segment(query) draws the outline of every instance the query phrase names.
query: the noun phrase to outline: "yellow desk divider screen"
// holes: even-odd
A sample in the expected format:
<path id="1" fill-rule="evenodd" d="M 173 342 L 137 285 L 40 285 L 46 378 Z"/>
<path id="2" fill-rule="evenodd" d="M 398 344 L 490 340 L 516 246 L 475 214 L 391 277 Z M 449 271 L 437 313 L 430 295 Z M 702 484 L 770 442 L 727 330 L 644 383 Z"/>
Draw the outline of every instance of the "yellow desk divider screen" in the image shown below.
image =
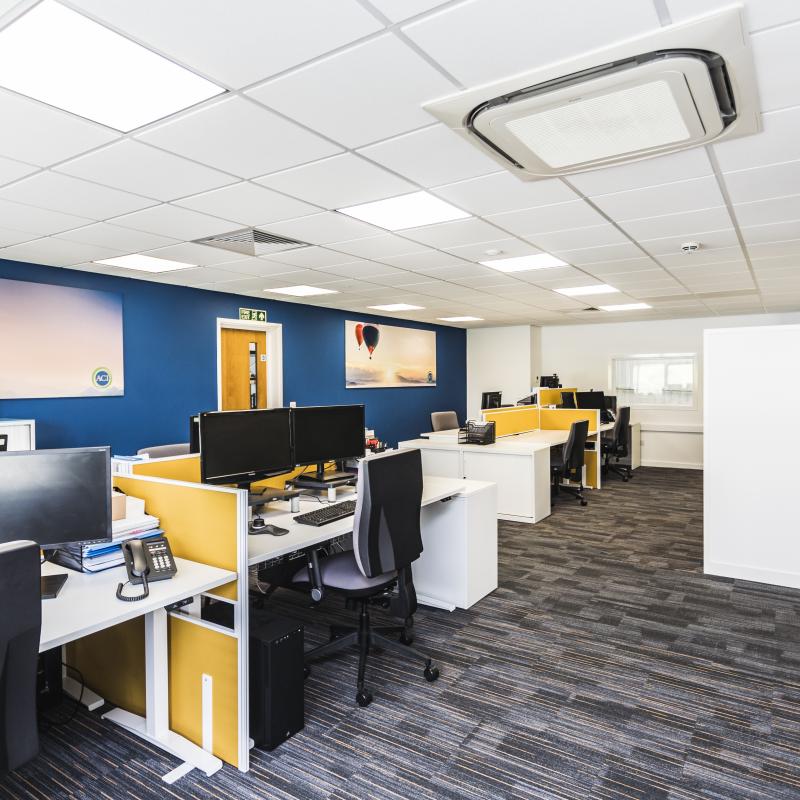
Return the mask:
<path id="1" fill-rule="evenodd" d="M 540 409 L 540 428 L 543 430 L 568 430 L 573 422 L 585 420 L 589 420 L 589 435 L 597 433 L 599 422 L 599 411 L 590 409 L 581 410 L 565 409 L 543 409 Z"/>
<path id="2" fill-rule="evenodd" d="M 173 730 L 203 747 L 203 675 L 211 677 L 212 695 L 212 753 L 243 771 L 249 770 L 249 635 L 247 531 L 248 500 L 244 490 L 137 475 L 114 476 L 114 485 L 129 495 L 144 499 L 147 513 L 158 517 L 175 556 L 235 571 L 239 579 L 209 593 L 234 606 L 234 626 L 230 629 L 202 620 L 193 607 L 169 613 L 170 723 Z M 67 662 L 81 671 L 88 686 L 109 702 L 137 714 L 144 714 L 145 703 L 143 619 L 139 618 L 79 640 L 67 646 Z M 152 469 L 174 470 L 177 459 L 161 459 L 135 465 Z M 184 458 L 182 469 L 192 460 Z"/>
<path id="3" fill-rule="evenodd" d="M 142 476 L 162 478 L 171 480 L 201 483 L 200 460 L 198 454 L 187 455 L 145 460 L 140 462 L 133 462 L 131 469 L 132 474 Z"/>
<path id="4" fill-rule="evenodd" d="M 539 429 L 539 408 L 535 406 L 520 406 L 501 409 L 484 410 L 482 413 L 484 421 L 495 421 L 495 437 L 507 436 Z"/>
<path id="5" fill-rule="evenodd" d="M 538 388 L 539 406 L 556 405 L 562 405 L 562 393 L 575 393 L 578 389 L 574 387 L 564 387 L 556 389 L 548 388 Z"/>

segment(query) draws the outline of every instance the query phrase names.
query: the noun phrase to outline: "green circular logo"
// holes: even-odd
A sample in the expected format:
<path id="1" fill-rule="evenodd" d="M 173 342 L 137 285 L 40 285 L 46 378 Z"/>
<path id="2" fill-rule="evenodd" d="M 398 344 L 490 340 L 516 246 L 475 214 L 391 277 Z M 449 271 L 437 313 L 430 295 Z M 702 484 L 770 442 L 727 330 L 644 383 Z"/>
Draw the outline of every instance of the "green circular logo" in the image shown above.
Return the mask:
<path id="1" fill-rule="evenodd" d="M 112 382 L 112 374 L 110 370 L 99 366 L 92 374 L 92 383 L 95 388 L 102 389 L 106 389 L 110 387 Z"/>

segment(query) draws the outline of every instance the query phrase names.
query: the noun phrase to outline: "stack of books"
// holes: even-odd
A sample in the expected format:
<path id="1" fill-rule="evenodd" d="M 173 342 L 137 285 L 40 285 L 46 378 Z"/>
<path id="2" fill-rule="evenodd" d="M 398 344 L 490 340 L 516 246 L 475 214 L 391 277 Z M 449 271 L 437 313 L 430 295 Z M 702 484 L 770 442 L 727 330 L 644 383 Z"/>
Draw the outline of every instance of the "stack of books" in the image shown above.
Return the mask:
<path id="1" fill-rule="evenodd" d="M 121 545 L 126 541 L 136 538 L 145 539 L 164 535 L 157 517 L 145 514 L 138 517 L 121 519 L 112 522 L 112 541 L 83 545 L 68 546 L 58 551 L 55 562 L 85 572 L 95 573 L 124 564 Z"/>

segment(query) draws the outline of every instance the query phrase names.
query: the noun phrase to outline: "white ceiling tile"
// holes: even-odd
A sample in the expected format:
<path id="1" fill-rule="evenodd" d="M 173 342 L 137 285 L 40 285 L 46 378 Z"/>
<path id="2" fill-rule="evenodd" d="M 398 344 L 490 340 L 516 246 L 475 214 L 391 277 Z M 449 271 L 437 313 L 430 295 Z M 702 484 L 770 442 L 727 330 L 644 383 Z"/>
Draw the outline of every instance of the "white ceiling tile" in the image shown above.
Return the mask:
<path id="1" fill-rule="evenodd" d="M 118 250 L 109 249 L 51 238 L 42 238 L 22 244 L 16 245 L 0 250 L 0 259 L 23 261 L 54 266 L 67 266 L 82 262 L 115 257 L 122 253 Z"/>
<path id="2" fill-rule="evenodd" d="M 370 0 L 370 4 L 376 8 L 390 20 L 393 22 L 399 22 L 423 13 L 443 4 L 446 0 Z"/>
<path id="3" fill-rule="evenodd" d="M 34 166 L 10 159 L 0 157 L 0 185 L 4 185 L 37 171 L 38 167 Z"/>
<path id="4" fill-rule="evenodd" d="M 741 232 L 745 243 L 749 245 L 753 244 L 769 242 L 777 242 L 795 239 L 800 239 L 800 219 L 786 222 L 746 227 L 741 228 Z"/>
<path id="5" fill-rule="evenodd" d="M 240 88 L 297 65 L 381 29 L 382 25 L 354 0 L 295 0 L 281 5 L 278 12 L 273 4 L 255 0 L 239 0 L 225 6 L 224 11 L 215 3 L 192 0 L 171 0 L 166 4 L 157 0 L 138 0 L 134 3 L 104 0 L 76 0 L 75 5 L 181 62 L 231 87 Z"/>
<path id="6" fill-rule="evenodd" d="M 721 230 L 732 226 L 732 222 L 726 207 L 720 206 L 716 208 L 703 209 L 687 213 L 679 213 L 627 221 L 620 223 L 621 227 L 632 237 L 638 240 L 646 240 L 671 236 L 684 236 L 689 239 L 699 232 L 713 230 Z"/>
<path id="7" fill-rule="evenodd" d="M 705 209 L 725 205 L 715 177 L 703 177 L 640 189 L 596 196 L 591 199 L 602 210 L 616 221 L 646 218 L 655 216 L 685 212 L 697 209 Z"/>
<path id="8" fill-rule="evenodd" d="M 53 172 L 41 172 L 4 188 L 0 189 L 0 198 L 65 213 L 73 213 L 95 220 L 101 220 L 153 206 L 157 201 Z"/>
<path id="9" fill-rule="evenodd" d="M 422 267 L 417 267 L 416 271 L 444 281 L 457 281 L 463 278 L 478 277 L 487 277 L 489 273 L 489 268 L 475 264 L 464 262 L 457 265 Z"/>
<path id="10" fill-rule="evenodd" d="M 412 49 L 392 34 L 387 34 L 347 49 L 250 90 L 246 93 L 268 106 L 349 147 L 357 147 L 428 125 L 432 117 L 421 107 L 424 103 L 454 90 L 454 85 Z"/>
<path id="11" fill-rule="evenodd" d="M 608 245 L 629 243 L 628 237 L 612 225 L 607 224 L 596 226 L 576 228 L 572 230 L 567 230 L 531 235 L 530 239 L 535 241 L 536 246 L 546 251 L 558 254 L 559 251 L 582 249 Z"/>
<path id="12" fill-rule="evenodd" d="M 444 268 L 461 265 L 463 267 L 473 266 L 468 262 L 464 261 L 448 253 L 437 250 L 428 250 L 423 252 L 394 256 L 384 257 L 386 262 L 395 266 L 420 272 L 425 269 Z"/>
<path id="13" fill-rule="evenodd" d="M 229 175 L 137 141 L 127 139 L 59 165 L 57 171 L 155 199 L 167 201 L 234 183 L 236 179 Z"/>
<path id="14" fill-rule="evenodd" d="M 497 171 L 497 162 L 443 125 L 435 125 L 430 127 L 408 133 L 365 148 L 359 151 L 364 156 L 385 166 L 425 187 L 430 187 L 463 180 Z"/>
<path id="15" fill-rule="evenodd" d="M 186 209 L 166 204 L 161 205 L 114 218 L 112 224 L 144 231 L 182 240 L 190 240 L 230 231 L 231 222 Z"/>
<path id="16" fill-rule="evenodd" d="M 642 160 L 629 164 L 590 171 L 568 176 L 567 180 L 585 195 L 595 195 L 619 192 L 711 175 L 713 170 L 705 150 L 700 147 L 668 155 Z"/>
<path id="17" fill-rule="evenodd" d="M 143 251 L 176 243 L 174 239 L 140 231 L 133 230 L 102 222 L 74 229 L 56 236 L 55 238 L 119 250 L 127 253 Z"/>
<path id="18" fill-rule="evenodd" d="M 258 183 L 328 209 L 337 209 L 416 191 L 413 184 L 352 153 L 346 153 L 256 179 Z"/>
<path id="19" fill-rule="evenodd" d="M 338 252 L 327 248 L 311 246 L 276 253 L 272 255 L 261 257 L 267 260 L 307 268 L 315 268 L 345 263 L 353 261 L 353 255 L 346 252 Z"/>
<path id="20" fill-rule="evenodd" d="M 244 178 L 250 178 L 338 153 L 341 148 L 259 106 L 240 97 L 231 97 L 185 114 L 140 134 L 137 138 L 154 145 Z"/>
<path id="21" fill-rule="evenodd" d="M 152 278 L 153 282 L 189 286 L 197 286 L 203 284 L 210 284 L 219 283 L 241 279 L 241 275 L 221 269 L 209 267 L 199 267 L 190 269 L 179 270 L 155 274 Z"/>
<path id="22" fill-rule="evenodd" d="M 644 257 L 629 259 L 621 259 L 599 262 L 594 262 L 581 268 L 594 276 L 600 277 L 604 280 L 609 277 L 617 274 L 628 275 L 636 272 L 649 271 L 658 268 L 658 264 L 651 259 Z"/>
<path id="23" fill-rule="evenodd" d="M 667 237 L 645 240 L 639 238 L 638 243 L 648 252 L 656 256 L 682 254 L 686 256 L 687 260 L 691 260 L 695 253 L 683 254 L 680 247 L 686 240 L 686 236 L 680 236 Z M 715 249 L 729 247 L 737 247 L 739 243 L 736 232 L 732 227 L 717 231 L 709 231 L 697 234 L 694 240 L 701 244 L 701 249 Z"/>
<path id="24" fill-rule="evenodd" d="M 319 212 L 318 208 L 296 199 L 278 193 L 249 182 L 243 182 L 175 201 L 175 204 L 198 211 L 234 221 L 242 226 L 264 226 L 272 222 L 298 217 Z"/>
<path id="25" fill-rule="evenodd" d="M 761 108 L 765 112 L 788 107 L 800 104 L 800 88 L 795 78 L 795 71 L 789 67 L 794 61 L 800 45 L 800 22 L 789 25 L 770 29 L 751 36 L 751 41 Z"/>
<path id="26" fill-rule="evenodd" d="M 451 73 L 468 86 L 502 78 L 546 64 L 563 60 L 597 48 L 599 43 L 612 43 L 658 27 L 660 23 L 653 4 L 633 0 L 615 0 L 613 15 L 602 3 L 587 3 L 583 0 L 562 0 L 543 9 L 541 4 L 517 0 L 472 0 L 451 7 L 403 27 L 403 32 Z M 531 46 L 531 36 L 535 36 L 536 46 Z"/>
<path id="27" fill-rule="evenodd" d="M 800 186 L 800 160 L 769 166 L 725 173 L 723 178 L 731 200 L 735 203 L 754 201 L 795 194 Z"/>
<path id="28" fill-rule="evenodd" d="M 506 231 L 534 240 L 537 234 L 559 231 L 566 231 L 576 228 L 589 227 L 606 224 L 606 219 L 583 200 L 575 200 L 571 202 L 560 203 L 489 215 L 486 219 Z"/>
<path id="29" fill-rule="evenodd" d="M 497 240 L 503 238 L 503 233 L 486 221 L 476 218 L 470 218 L 440 224 L 408 229 L 403 231 L 403 236 L 430 246 L 440 248 L 455 247 L 460 245 Z"/>
<path id="30" fill-rule="evenodd" d="M 286 275 L 300 271 L 304 268 L 270 261 L 257 257 L 246 257 L 239 260 L 233 261 L 227 261 L 223 263 L 221 268 L 227 272 L 256 277 L 269 277 L 277 275 Z"/>
<path id="31" fill-rule="evenodd" d="M 487 242 L 443 248 L 457 257 L 472 261 L 479 261 L 494 258 L 519 256 L 537 254 L 539 249 L 526 242 L 516 238 L 506 238 Z"/>
<path id="32" fill-rule="evenodd" d="M 42 236 L 60 232 L 86 225 L 94 220 L 86 218 L 45 209 L 40 209 L 33 206 L 10 202 L 0 199 L 0 219 L 5 228 L 38 234 Z"/>
<path id="33" fill-rule="evenodd" d="M 741 263 L 744 259 L 744 254 L 739 246 L 733 246 L 714 249 L 702 249 L 692 254 L 677 253 L 672 255 L 660 255 L 657 260 L 667 268 L 682 267 L 690 260 L 692 264 L 699 265 L 735 261 Z"/>
<path id="34" fill-rule="evenodd" d="M 793 255 L 788 255 L 769 258 L 755 258 L 750 260 L 757 275 L 773 273 L 791 275 L 798 274 L 798 269 L 800 269 L 800 252 Z"/>
<path id="35" fill-rule="evenodd" d="M 148 256 L 173 260 L 200 266 L 211 266 L 236 261 L 243 259 L 243 254 L 219 248 L 188 242 L 181 243 L 169 245 L 146 251 Z"/>
<path id="36" fill-rule="evenodd" d="M 336 212 L 325 212 L 317 214 L 310 215 L 296 219 L 278 222 L 270 225 L 270 232 L 293 238 L 313 244 L 324 244 L 347 241 L 358 238 L 364 238 L 377 235 L 380 231 L 371 225 Z"/>
<path id="37" fill-rule="evenodd" d="M 720 168 L 726 172 L 757 167 L 800 159 L 800 138 L 797 134 L 800 123 L 800 108 L 796 107 L 760 115 L 764 129 L 756 134 L 721 142 L 713 146 Z"/>
<path id="38" fill-rule="evenodd" d="M 742 3 L 744 10 L 745 25 L 750 32 L 786 23 L 800 18 L 800 6 L 793 0 L 748 0 Z M 717 0 L 666 0 L 672 20 L 675 23 L 707 13 L 718 11 L 727 4 Z"/>
<path id="39" fill-rule="evenodd" d="M 0 125 L 0 152 L 3 156 L 39 166 L 48 166 L 99 146 L 119 137 L 119 133 L 21 96 L 0 89 L 0 118 L 14 123 Z"/>
<path id="40" fill-rule="evenodd" d="M 406 287 L 412 287 L 416 291 L 420 290 L 420 285 L 431 280 L 429 277 L 418 273 L 410 272 L 403 270 L 396 270 L 396 274 L 386 275 L 377 275 L 372 278 L 373 282 L 381 285 L 395 288 Z"/>
<path id="41" fill-rule="evenodd" d="M 560 180 L 523 181 L 505 170 L 481 177 L 442 186 L 435 188 L 432 192 L 462 209 L 478 215 L 487 215 L 577 200 L 577 195 Z"/>
<path id="42" fill-rule="evenodd" d="M 746 227 L 770 224 L 779 222 L 800 220 L 800 194 L 790 196 L 737 204 L 734 210 L 740 227 Z"/>
<path id="43" fill-rule="evenodd" d="M 341 252 L 369 259 L 383 260 L 387 257 L 422 251 L 426 249 L 422 244 L 391 234 L 386 234 L 350 241 L 338 242 L 330 248 Z"/>
<path id="44" fill-rule="evenodd" d="M 689 279 L 710 278 L 734 274 L 748 274 L 748 267 L 746 261 L 742 258 L 741 260 L 699 265 L 690 261 L 681 266 L 674 265 L 670 267 L 671 273 L 680 280 Z"/>
<path id="45" fill-rule="evenodd" d="M 362 260 L 329 267 L 321 268 L 320 271 L 332 275 L 356 279 L 371 280 L 379 276 L 396 277 L 404 273 L 403 271 L 377 262 Z"/>
<path id="46" fill-rule="evenodd" d="M 635 245 L 629 242 L 627 243 L 565 251 L 559 251 L 559 258 L 576 265 L 590 264 L 596 262 L 605 262 L 611 260 L 621 260 L 635 258 L 641 256 L 643 252 Z"/>
<path id="47" fill-rule="evenodd" d="M 0 228 L 0 248 L 30 241 L 36 238 L 36 234 L 8 229 L 4 228 Z"/>

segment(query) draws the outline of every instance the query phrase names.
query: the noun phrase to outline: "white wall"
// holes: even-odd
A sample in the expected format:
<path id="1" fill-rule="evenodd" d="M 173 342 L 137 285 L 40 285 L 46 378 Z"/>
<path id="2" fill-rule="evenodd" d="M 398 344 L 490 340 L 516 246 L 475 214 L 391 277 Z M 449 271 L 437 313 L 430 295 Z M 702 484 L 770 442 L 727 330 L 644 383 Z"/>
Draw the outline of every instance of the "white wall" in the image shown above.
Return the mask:
<path id="1" fill-rule="evenodd" d="M 800 372 L 797 368 L 800 345 L 800 325 L 709 330 L 705 336 L 705 386 L 706 392 L 705 427 L 704 524 L 704 571 L 710 574 L 780 584 L 800 589 L 800 548 L 797 540 L 796 455 L 800 439 L 795 419 L 800 388 Z M 739 408 L 729 399 L 741 391 L 743 374 L 762 375 L 770 381 L 769 404 L 758 416 L 758 425 L 742 425 Z"/>
<path id="2" fill-rule="evenodd" d="M 643 465 L 701 468 L 703 460 L 702 426 L 703 417 L 702 358 L 704 329 L 711 328 L 800 323 L 800 313 L 755 315 L 565 326 L 546 326 L 541 329 L 541 373 L 546 374 L 558 373 L 564 385 L 609 391 L 611 357 L 639 353 L 694 352 L 699 355 L 699 385 L 694 409 L 632 410 L 632 420 L 642 422 L 642 461 Z M 743 387 L 772 377 L 749 373 L 743 369 L 740 381 Z"/>
<path id="3" fill-rule="evenodd" d="M 539 351 L 539 329 L 527 325 L 490 328 L 467 329 L 467 414 L 470 419 L 479 419 L 481 394 L 485 391 L 502 391 L 504 403 L 512 404 L 529 394 L 535 380 L 534 370 Z"/>

